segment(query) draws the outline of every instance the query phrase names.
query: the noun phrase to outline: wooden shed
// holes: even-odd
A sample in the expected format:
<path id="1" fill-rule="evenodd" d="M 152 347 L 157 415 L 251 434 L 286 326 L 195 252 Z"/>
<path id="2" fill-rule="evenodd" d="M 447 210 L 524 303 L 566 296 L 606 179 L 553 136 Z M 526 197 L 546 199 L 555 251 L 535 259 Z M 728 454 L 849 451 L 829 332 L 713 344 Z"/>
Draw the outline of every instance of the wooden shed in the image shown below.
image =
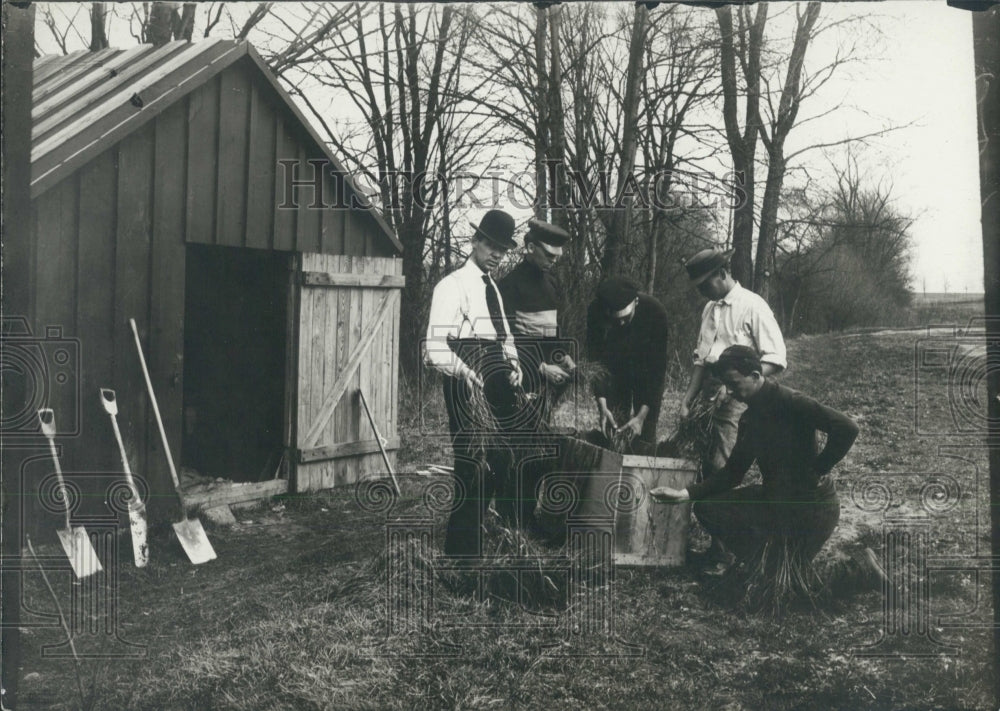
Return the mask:
<path id="1" fill-rule="evenodd" d="M 70 472 L 121 471 L 109 419 L 99 402 L 99 387 L 114 387 L 119 399 L 119 420 L 135 471 L 147 482 L 153 516 L 173 491 L 128 322 L 136 319 L 175 461 L 190 474 L 255 484 L 241 489 L 265 496 L 285 490 L 308 491 L 349 483 L 384 471 L 377 443 L 356 395 L 362 389 L 390 450 L 397 448 L 398 309 L 403 282 L 399 241 L 248 43 L 212 39 L 38 58 L 34 66 L 31 171 L 32 225 L 30 240 L 5 244 L 6 314 L 25 314 L 23 327 L 50 352 L 52 343 L 66 343 L 62 358 L 27 398 L 55 409 L 65 470 Z M 50 470 L 50 462 L 24 468 L 25 484 Z"/>

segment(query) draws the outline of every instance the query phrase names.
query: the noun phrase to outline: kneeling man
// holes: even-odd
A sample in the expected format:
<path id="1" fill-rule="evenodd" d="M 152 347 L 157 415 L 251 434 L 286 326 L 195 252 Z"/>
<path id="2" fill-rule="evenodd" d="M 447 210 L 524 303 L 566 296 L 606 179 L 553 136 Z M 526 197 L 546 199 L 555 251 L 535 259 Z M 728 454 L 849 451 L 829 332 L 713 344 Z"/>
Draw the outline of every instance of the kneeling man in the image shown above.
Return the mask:
<path id="1" fill-rule="evenodd" d="M 712 476 L 683 490 L 660 486 L 649 493 L 660 502 L 695 501 L 694 514 L 709 533 L 721 539 L 741 562 L 759 557 L 769 539 L 784 538 L 804 562 L 813 559 L 836 528 L 839 517 L 839 501 L 829 473 L 850 449 L 860 429 L 853 420 L 809 397 L 765 378 L 759 354 L 747 346 L 730 346 L 720 356 L 712 369 L 734 397 L 748 405 L 739 423 L 736 444 L 726 464 Z M 762 484 L 736 488 L 755 461 L 762 475 Z M 816 432 L 826 433 L 826 445 L 818 451 Z"/>

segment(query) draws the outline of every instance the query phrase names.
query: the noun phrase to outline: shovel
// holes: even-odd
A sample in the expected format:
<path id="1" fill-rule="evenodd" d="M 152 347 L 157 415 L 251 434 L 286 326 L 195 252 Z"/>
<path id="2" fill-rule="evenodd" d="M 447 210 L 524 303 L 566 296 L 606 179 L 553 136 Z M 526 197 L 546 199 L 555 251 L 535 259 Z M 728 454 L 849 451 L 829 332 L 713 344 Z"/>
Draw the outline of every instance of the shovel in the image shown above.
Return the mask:
<path id="1" fill-rule="evenodd" d="M 146 384 L 171 476 L 181 507 L 181 521 L 171 524 L 181 544 L 192 563 L 197 565 L 215 559 L 216 555 L 208 539 L 200 520 L 188 518 L 187 510 L 181 491 L 178 475 L 174 464 L 145 360 L 137 328 L 134 319 L 128 319 L 135 339 L 140 363 Z"/>
<path id="2" fill-rule="evenodd" d="M 86 531 L 83 526 L 72 527 L 70 518 L 71 514 L 69 493 L 64 481 L 54 441 L 56 428 L 53 411 L 48 408 L 38 409 L 38 416 L 42 431 L 47 439 L 54 464 L 59 486 L 59 492 L 65 505 L 66 528 L 57 530 L 57 534 L 76 576 L 82 579 L 103 569 Z"/>
<path id="3" fill-rule="evenodd" d="M 102 405 L 110 417 L 116 441 L 119 449 L 126 480 L 131 491 L 131 497 L 128 503 L 128 510 L 133 549 L 134 561 L 137 568 L 145 567 L 148 561 L 147 528 L 147 522 L 145 506 L 140 497 L 132 475 L 116 417 L 118 413 L 115 390 L 103 388 L 100 391 Z"/>

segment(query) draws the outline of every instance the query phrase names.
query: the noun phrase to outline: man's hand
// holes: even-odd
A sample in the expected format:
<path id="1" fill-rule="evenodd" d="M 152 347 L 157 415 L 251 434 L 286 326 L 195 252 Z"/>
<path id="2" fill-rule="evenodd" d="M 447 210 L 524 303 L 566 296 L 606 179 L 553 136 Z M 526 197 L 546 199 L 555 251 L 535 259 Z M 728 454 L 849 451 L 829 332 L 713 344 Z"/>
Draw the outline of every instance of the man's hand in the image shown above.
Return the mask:
<path id="1" fill-rule="evenodd" d="M 598 409 L 599 429 L 609 438 L 611 433 L 617 430 L 617 425 L 611 413 L 604 403 L 599 402 L 598 403 Z"/>
<path id="2" fill-rule="evenodd" d="M 511 363 L 512 370 L 509 376 L 509 381 L 512 387 L 516 387 L 520 385 L 522 381 L 522 373 L 519 365 L 516 361 Z"/>
<path id="3" fill-rule="evenodd" d="M 539 367 L 539 372 L 546 381 L 553 384 L 562 384 L 568 377 L 568 373 L 559 366 L 545 363 L 542 363 Z"/>
<path id="4" fill-rule="evenodd" d="M 463 377 L 470 388 L 475 387 L 481 388 L 484 386 L 484 382 L 481 376 L 472 368 L 468 368 L 463 373 Z"/>
<path id="5" fill-rule="evenodd" d="M 637 415 L 629 420 L 621 427 L 619 431 L 631 431 L 632 436 L 636 437 L 640 435 L 644 424 L 644 419 Z"/>
<path id="6" fill-rule="evenodd" d="M 564 354 L 560 366 L 567 374 L 572 372 L 576 370 L 576 365 L 572 358 L 568 354 Z"/>
<path id="7" fill-rule="evenodd" d="M 662 503 L 679 503 L 689 501 L 690 497 L 686 488 L 680 490 L 665 486 L 653 488 L 649 492 L 650 496 L 656 501 Z"/>
<path id="8" fill-rule="evenodd" d="M 690 409 L 691 405 L 686 399 L 682 399 L 680 406 L 678 411 L 680 419 L 687 419 L 690 415 Z"/>

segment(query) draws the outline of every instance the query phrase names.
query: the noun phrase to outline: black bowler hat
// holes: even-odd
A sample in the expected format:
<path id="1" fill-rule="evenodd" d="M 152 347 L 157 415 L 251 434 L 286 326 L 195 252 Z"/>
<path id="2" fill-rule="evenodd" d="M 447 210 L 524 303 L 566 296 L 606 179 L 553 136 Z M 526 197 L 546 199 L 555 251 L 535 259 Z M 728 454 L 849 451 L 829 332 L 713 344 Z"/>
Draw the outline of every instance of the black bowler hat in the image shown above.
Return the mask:
<path id="1" fill-rule="evenodd" d="M 525 244 L 534 241 L 538 241 L 554 247 L 562 247 L 570 238 L 569 232 L 553 224 L 537 219 L 532 219 L 528 221 L 529 230 L 525 238 Z"/>
<path id="2" fill-rule="evenodd" d="M 693 285 L 698 285 L 718 270 L 728 264 L 734 250 L 704 249 L 691 257 L 683 264 Z"/>
<path id="3" fill-rule="evenodd" d="M 493 209 L 484 214 L 478 226 L 471 222 L 475 230 L 475 235 L 483 238 L 497 246 L 510 250 L 518 245 L 513 239 L 515 228 L 514 218 L 509 214 L 501 210 Z"/>
<path id="4" fill-rule="evenodd" d="M 616 276 L 607 279 L 599 284 L 596 294 L 599 301 L 610 311 L 615 312 L 621 311 L 635 299 L 638 293 L 638 287 L 627 278 Z"/>

